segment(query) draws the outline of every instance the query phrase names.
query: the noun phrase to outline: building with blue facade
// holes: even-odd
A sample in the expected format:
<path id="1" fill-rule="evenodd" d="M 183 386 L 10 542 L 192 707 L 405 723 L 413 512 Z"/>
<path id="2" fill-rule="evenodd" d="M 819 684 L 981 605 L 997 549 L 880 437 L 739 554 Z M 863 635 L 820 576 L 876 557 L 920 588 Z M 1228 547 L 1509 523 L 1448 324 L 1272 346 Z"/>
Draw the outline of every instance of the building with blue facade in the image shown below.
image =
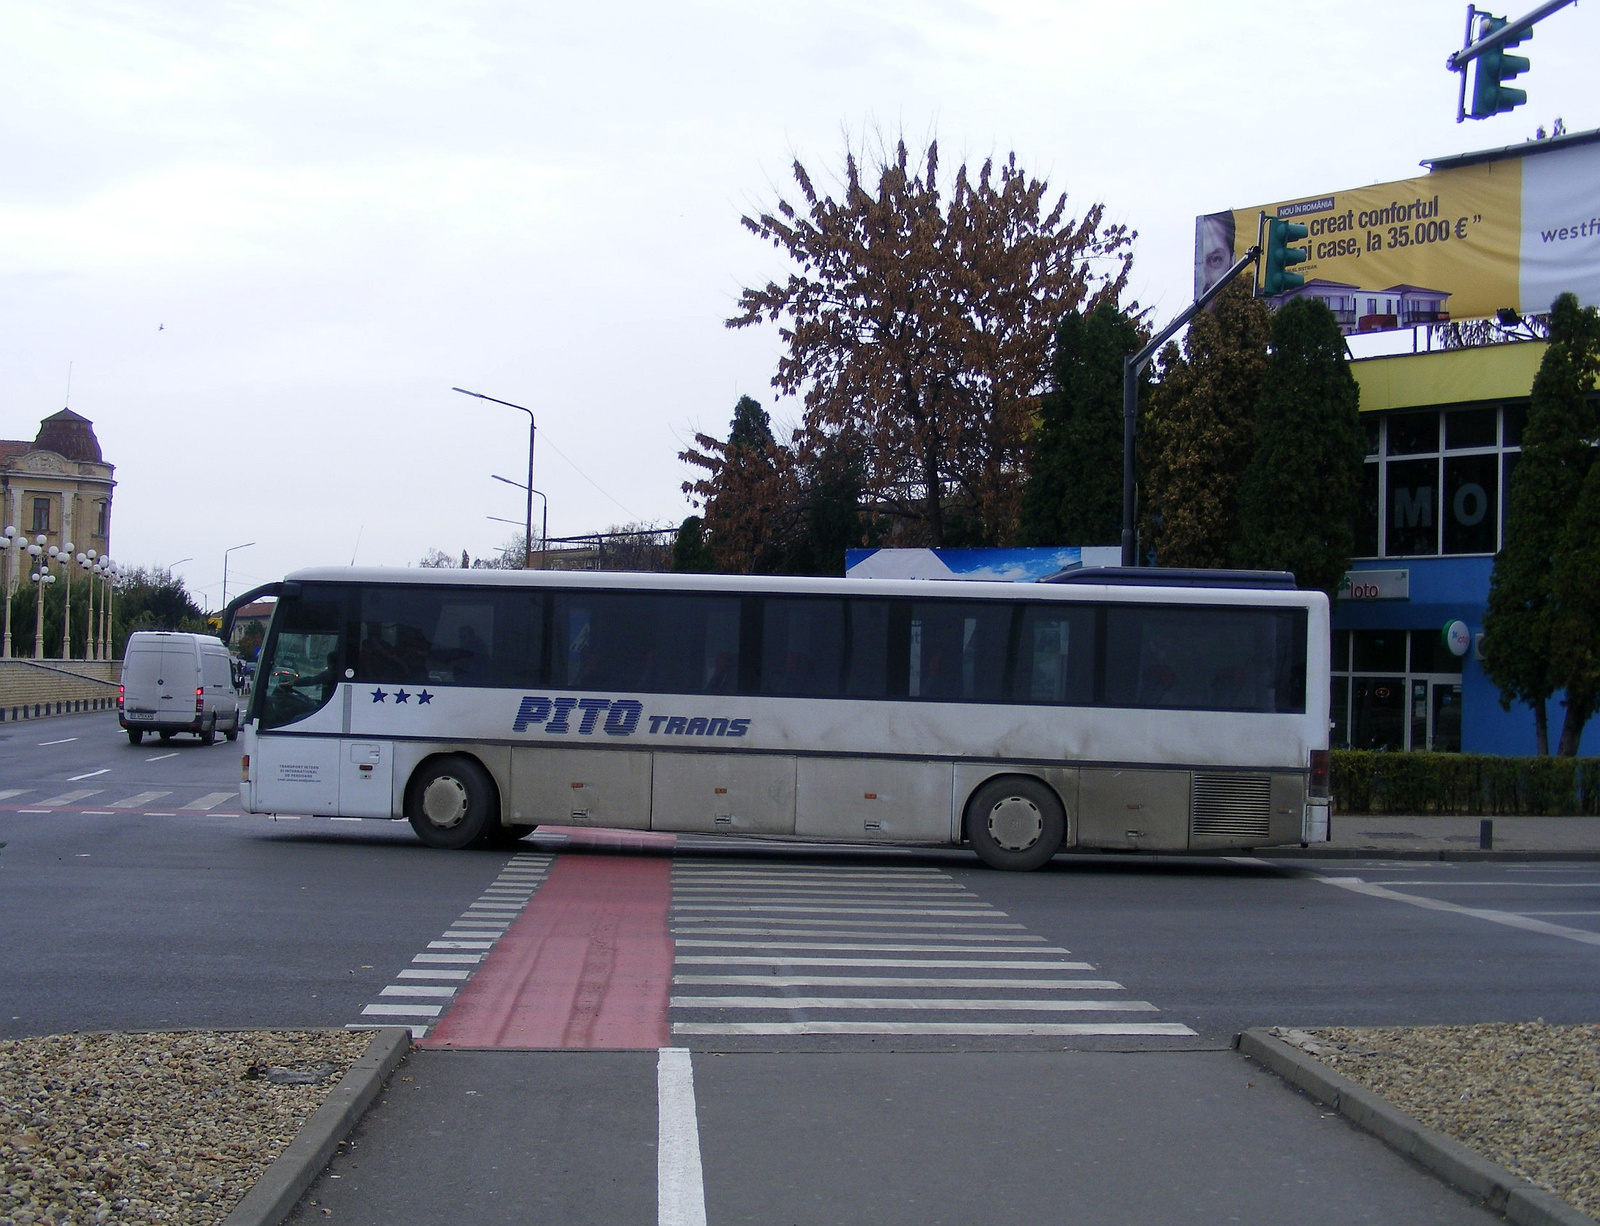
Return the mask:
<path id="1" fill-rule="evenodd" d="M 1355 562 L 1333 618 L 1333 743 L 1341 747 L 1532 754 L 1536 744 L 1532 711 L 1521 704 L 1502 711 L 1496 688 L 1483 672 L 1480 644 L 1493 558 L 1505 538 L 1510 478 L 1520 454 L 1532 383 L 1547 345 L 1541 341 L 1365 359 L 1350 364 L 1359 386 L 1368 450 Z M 1442 633 L 1451 622 L 1466 623 L 1471 645 L 1461 657 L 1451 652 Z M 1600 754 L 1600 724 L 1590 723 L 1580 752 Z M 1563 718 L 1558 696 L 1548 708 L 1552 729 Z"/>

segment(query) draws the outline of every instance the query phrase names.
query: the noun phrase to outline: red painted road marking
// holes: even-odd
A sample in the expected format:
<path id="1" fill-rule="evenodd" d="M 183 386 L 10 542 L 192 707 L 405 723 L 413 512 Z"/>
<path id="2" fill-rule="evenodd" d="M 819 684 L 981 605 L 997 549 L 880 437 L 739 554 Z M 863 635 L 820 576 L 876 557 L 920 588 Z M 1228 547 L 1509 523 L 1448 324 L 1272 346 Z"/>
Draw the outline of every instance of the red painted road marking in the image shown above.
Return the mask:
<path id="1" fill-rule="evenodd" d="M 556 858 L 545 882 L 497 944 L 450 1009 L 423 1041 L 425 1047 L 515 1048 L 655 1048 L 668 1044 L 668 1005 L 674 952 L 668 926 L 672 863 L 669 857 L 563 854 Z"/>

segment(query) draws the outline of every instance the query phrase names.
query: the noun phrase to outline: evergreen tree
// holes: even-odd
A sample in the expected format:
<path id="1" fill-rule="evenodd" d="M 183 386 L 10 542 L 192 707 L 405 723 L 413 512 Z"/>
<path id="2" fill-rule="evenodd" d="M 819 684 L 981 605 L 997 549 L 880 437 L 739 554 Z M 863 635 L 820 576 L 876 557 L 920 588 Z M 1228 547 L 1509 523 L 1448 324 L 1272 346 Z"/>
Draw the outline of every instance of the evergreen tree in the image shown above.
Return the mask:
<path id="1" fill-rule="evenodd" d="M 1145 341 L 1140 326 L 1108 299 L 1084 315 L 1073 309 L 1058 326 L 1050 389 L 1041 400 L 1038 426 L 1033 437 L 1023 493 L 1020 539 L 1022 544 L 1044 546 L 1117 544 L 1120 540 L 1122 497 L 1122 402 L 1123 358 L 1136 352 Z"/>
<path id="2" fill-rule="evenodd" d="M 1484 624 L 1485 670 L 1499 688 L 1502 707 L 1508 710 L 1514 700 L 1533 707 L 1539 754 L 1549 753 L 1547 701 L 1564 684 L 1560 667 L 1578 668 L 1577 694 L 1570 696 L 1562 740 L 1563 753 L 1572 727 L 1572 753 L 1586 717 L 1579 659 L 1564 653 L 1558 666 L 1553 621 L 1555 563 L 1565 544 L 1587 550 L 1592 543 L 1572 540 L 1567 534 L 1592 464 L 1597 414 L 1587 394 L 1593 389 L 1600 360 L 1600 321 L 1594 308 L 1581 308 L 1575 295 L 1561 294 L 1552 307 L 1550 343 L 1534 382 L 1522 453 L 1512 478 L 1507 539 L 1495 561 Z M 1569 585 L 1573 617 L 1584 602 L 1580 592 Z M 1579 578 L 1569 572 L 1569 584 Z"/>
<path id="3" fill-rule="evenodd" d="M 1239 486 L 1239 539 L 1233 558 L 1244 567 L 1292 571 L 1301 589 L 1319 589 L 1334 597 L 1351 560 L 1365 446 L 1358 415 L 1359 389 L 1348 367 L 1345 340 L 1331 311 L 1322 302 L 1300 297 L 1285 304 L 1272 319 L 1271 354 L 1258 404 L 1256 446 Z"/>
<path id="4" fill-rule="evenodd" d="M 1222 567 L 1228 565 L 1239 540 L 1238 508 L 1239 486 L 1255 444 L 1257 408 L 1267 367 L 1271 317 L 1243 278 L 1232 283 L 1189 327 L 1182 354 L 1171 344 L 1163 352 L 1161 381 L 1152 389 L 1140 428 L 1140 454 L 1142 474 L 1141 543 L 1153 551 L 1158 565 L 1178 567 Z"/>
<path id="5" fill-rule="evenodd" d="M 714 554 L 706 538 L 703 517 L 692 514 L 686 518 L 680 526 L 674 541 L 670 569 L 679 573 L 715 573 L 717 569 Z"/>

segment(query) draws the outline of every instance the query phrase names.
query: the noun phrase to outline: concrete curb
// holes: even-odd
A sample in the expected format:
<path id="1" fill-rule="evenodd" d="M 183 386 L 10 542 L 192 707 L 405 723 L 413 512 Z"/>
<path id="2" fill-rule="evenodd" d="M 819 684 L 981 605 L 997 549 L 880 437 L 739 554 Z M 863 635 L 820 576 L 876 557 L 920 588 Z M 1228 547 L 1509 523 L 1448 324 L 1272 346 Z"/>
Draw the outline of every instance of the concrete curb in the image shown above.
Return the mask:
<path id="1" fill-rule="evenodd" d="M 1305 1052 L 1261 1029 L 1250 1029 L 1236 1037 L 1235 1048 L 1359 1126 L 1454 1187 L 1520 1226 L 1596 1226 L 1595 1221 L 1548 1192 L 1544 1191 L 1441 1132 L 1422 1125 L 1377 1094 L 1336 1073 Z"/>
<path id="2" fill-rule="evenodd" d="M 1250 853 L 1262 859 L 1349 859 L 1372 860 L 1481 862 L 1542 862 L 1565 861 L 1588 862 L 1600 861 L 1600 851 L 1550 850 L 1482 850 L 1476 849 L 1320 848 L 1315 845 L 1309 848 L 1290 847 L 1262 848 Z"/>
<path id="3" fill-rule="evenodd" d="M 224 1220 L 222 1226 L 277 1226 L 285 1219 L 383 1087 L 388 1077 L 411 1050 L 411 1031 L 404 1027 L 384 1027 L 375 1033 L 368 1047 L 286 1148 Z"/>

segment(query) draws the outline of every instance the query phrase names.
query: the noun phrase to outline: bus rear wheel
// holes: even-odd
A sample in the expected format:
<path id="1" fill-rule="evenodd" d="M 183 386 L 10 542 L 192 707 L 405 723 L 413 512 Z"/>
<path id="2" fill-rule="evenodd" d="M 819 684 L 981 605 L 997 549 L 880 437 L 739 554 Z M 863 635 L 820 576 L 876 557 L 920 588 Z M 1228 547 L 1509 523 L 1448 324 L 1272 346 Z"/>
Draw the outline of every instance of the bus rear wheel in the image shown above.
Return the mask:
<path id="1" fill-rule="evenodd" d="M 1065 811 L 1053 790 L 1037 780 L 1016 776 L 992 780 L 979 788 L 968 804 L 966 830 L 974 851 L 989 867 L 1011 871 L 1030 871 L 1043 866 L 1059 850 L 1066 837 Z"/>
<path id="2" fill-rule="evenodd" d="M 414 777 L 408 790 L 406 815 L 416 834 L 429 847 L 454 850 L 476 846 L 486 842 L 498 825 L 498 796 L 492 779 L 478 763 L 461 756 L 447 756 L 428 764 Z"/>

